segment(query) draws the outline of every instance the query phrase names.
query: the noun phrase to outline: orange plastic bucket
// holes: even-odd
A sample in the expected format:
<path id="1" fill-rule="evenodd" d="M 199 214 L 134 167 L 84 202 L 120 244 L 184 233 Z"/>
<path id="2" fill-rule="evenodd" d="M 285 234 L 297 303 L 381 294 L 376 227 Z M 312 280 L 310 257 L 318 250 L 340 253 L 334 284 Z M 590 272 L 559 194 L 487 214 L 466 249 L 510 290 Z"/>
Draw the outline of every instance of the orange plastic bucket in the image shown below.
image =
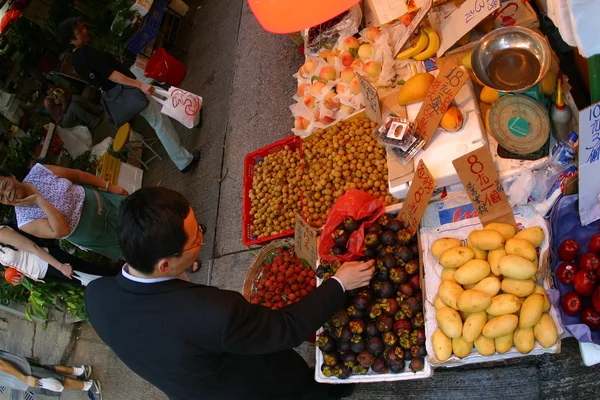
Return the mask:
<path id="1" fill-rule="evenodd" d="M 179 86 L 185 75 L 187 70 L 185 65 L 167 53 L 167 52 L 163 47 L 155 51 L 148 62 L 144 73 L 147 78 L 150 78 L 162 83 L 166 83 L 173 86 Z"/>

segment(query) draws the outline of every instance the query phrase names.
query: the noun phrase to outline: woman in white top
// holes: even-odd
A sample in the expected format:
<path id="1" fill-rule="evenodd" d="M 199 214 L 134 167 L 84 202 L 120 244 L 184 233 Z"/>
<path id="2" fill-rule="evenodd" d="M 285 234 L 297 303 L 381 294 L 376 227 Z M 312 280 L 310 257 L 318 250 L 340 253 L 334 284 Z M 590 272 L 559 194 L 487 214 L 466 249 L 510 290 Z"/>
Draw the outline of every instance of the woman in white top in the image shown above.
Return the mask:
<path id="1" fill-rule="evenodd" d="M 12 284 L 20 284 L 25 276 L 36 281 L 44 281 L 80 284 L 80 281 L 72 277 L 74 270 L 94 275 L 111 276 L 119 272 L 96 266 L 73 256 L 56 246 L 46 247 L 41 247 L 33 241 L 15 231 L 10 226 L 0 225 L 0 264 L 17 270 L 21 273 L 14 278 Z"/>

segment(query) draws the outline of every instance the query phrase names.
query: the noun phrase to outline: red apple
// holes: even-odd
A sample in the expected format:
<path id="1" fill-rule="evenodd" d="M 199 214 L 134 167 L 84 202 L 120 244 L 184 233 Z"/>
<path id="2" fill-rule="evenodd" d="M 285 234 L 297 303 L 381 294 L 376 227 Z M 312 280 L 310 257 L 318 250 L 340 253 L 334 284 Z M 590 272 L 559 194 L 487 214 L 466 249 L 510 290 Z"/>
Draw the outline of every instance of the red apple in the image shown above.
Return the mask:
<path id="1" fill-rule="evenodd" d="M 594 234 L 591 238 L 589 242 L 589 251 L 592 252 L 596 253 L 600 253 L 600 233 L 596 234 Z"/>
<path id="2" fill-rule="evenodd" d="M 580 312 L 582 308 L 582 301 L 580 295 L 574 291 L 566 293 L 563 297 L 562 302 L 562 306 L 564 313 L 570 316 L 573 316 Z"/>
<path id="3" fill-rule="evenodd" d="M 600 312 L 600 287 L 597 287 L 592 296 L 592 303 L 593 307 L 596 311 Z"/>
<path id="4" fill-rule="evenodd" d="M 595 253 L 589 252 L 585 252 L 587 253 L 582 254 L 579 260 L 579 270 L 585 270 L 595 272 L 600 265 L 600 261 Z"/>
<path id="5" fill-rule="evenodd" d="M 576 259 L 579 251 L 579 246 L 577 242 L 573 239 L 567 239 L 561 243 L 558 249 L 558 253 L 560 261 L 572 261 Z"/>
<path id="6" fill-rule="evenodd" d="M 575 275 L 578 271 L 577 265 L 569 261 L 565 261 L 560 264 L 556 271 L 555 275 L 560 281 L 566 285 L 572 285 L 574 280 Z"/>
<path id="7" fill-rule="evenodd" d="M 596 282 L 596 277 L 594 273 L 590 271 L 585 271 L 581 270 L 575 274 L 574 285 L 575 291 L 583 296 L 590 296 L 593 292 L 595 288 Z"/>
<path id="8" fill-rule="evenodd" d="M 600 329 L 600 313 L 599 313 L 591 307 L 587 307 L 582 311 L 581 318 L 581 322 L 587 325 L 590 329 L 595 330 Z"/>

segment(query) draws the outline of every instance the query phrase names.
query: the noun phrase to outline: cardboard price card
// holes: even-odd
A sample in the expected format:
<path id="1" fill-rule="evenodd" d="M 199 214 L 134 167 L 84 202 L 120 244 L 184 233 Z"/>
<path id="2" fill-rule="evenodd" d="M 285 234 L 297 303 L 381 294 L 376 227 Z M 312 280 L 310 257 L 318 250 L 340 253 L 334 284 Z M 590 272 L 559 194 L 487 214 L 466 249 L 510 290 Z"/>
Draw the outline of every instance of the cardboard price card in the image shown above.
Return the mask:
<path id="1" fill-rule="evenodd" d="M 313 269 L 315 269 L 318 256 L 317 254 L 318 244 L 317 232 L 306 222 L 302 218 L 299 214 L 296 214 L 296 218 L 294 242 L 295 252 L 297 257 L 306 261 L 310 264 Z"/>
<path id="2" fill-rule="evenodd" d="M 469 32 L 492 12 L 500 7 L 500 0 L 466 0 L 463 4 L 441 23 L 441 35 L 440 47 L 437 53 L 439 58 L 462 37 Z"/>
<path id="3" fill-rule="evenodd" d="M 414 177 L 404 203 L 397 217 L 405 226 L 405 229 L 409 231 L 413 236 L 416 232 L 420 222 L 431 197 L 436 187 L 436 183 L 430 172 L 422 160 L 420 160 L 414 173 Z"/>
<path id="4" fill-rule="evenodd" d="M 600 175 L 598 172 L 600 169 L 600 102 L 593 105 L 579 112 L 579 130 L 580 134 L 579 157 L 579 212 L 582 225 L 587 225 L 592 222 L 600 219 Z"/>
<path id="5" fill-rule="evenodd" d="M 451 103 L 453 99 L 469 77 L 468 73 L 452 62 L 446 62 L 443 66 L 436 78 L 432 83 L 416 118 L 417 132 L 425 138 L 428 144 L 438 127 L 441 120 Z"/>
<path id="6" fill-rule="evenodd" d="M 491 155 L 487 147 L 484 146 L 453 160 L 453 164 L 473 204 L 484 227 L 491 222 L 502 222 L 516 226 L 516 221 L 506 195 Z"/>
<path id="7" fill-rule="evenodd" d="M 361 92 L 363 96 L 365 103 L 365 112 L 367 117 L 372 121 L 379 123 L 381 123 L 381 113 L 379 99 L 376 89 L 363 78 L 360 74 L 355 74 L 358 79 L 361 87 Z"/>
<path id="8" fill-rule="evenodd" d="M 426 14 L 428 13 L 432 6 L 434 0 L 426 0 L 419 11 L 408 26 L 400 36 L 396 42 L 394 46 L 394 57 L 398 55 L 409 38 L 423 19 Z"/>

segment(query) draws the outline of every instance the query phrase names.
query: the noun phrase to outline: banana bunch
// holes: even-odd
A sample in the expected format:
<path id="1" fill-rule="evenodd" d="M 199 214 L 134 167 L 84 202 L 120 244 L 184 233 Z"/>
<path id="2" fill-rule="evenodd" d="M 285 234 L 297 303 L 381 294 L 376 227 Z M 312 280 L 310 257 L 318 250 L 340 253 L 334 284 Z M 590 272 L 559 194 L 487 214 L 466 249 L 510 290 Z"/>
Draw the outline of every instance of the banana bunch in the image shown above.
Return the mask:
<path id="1" fill-rule="evenodd" d="M 432 28 L 425 28 L 420 31 L 420 35 L 415 45 L 399 53 L 395 58 L 399 60 L 405 60 L 412 58 L 417 61 L 424 61 L 435 55 L 440 46 L 440 39 L 438 33 Z"/>

